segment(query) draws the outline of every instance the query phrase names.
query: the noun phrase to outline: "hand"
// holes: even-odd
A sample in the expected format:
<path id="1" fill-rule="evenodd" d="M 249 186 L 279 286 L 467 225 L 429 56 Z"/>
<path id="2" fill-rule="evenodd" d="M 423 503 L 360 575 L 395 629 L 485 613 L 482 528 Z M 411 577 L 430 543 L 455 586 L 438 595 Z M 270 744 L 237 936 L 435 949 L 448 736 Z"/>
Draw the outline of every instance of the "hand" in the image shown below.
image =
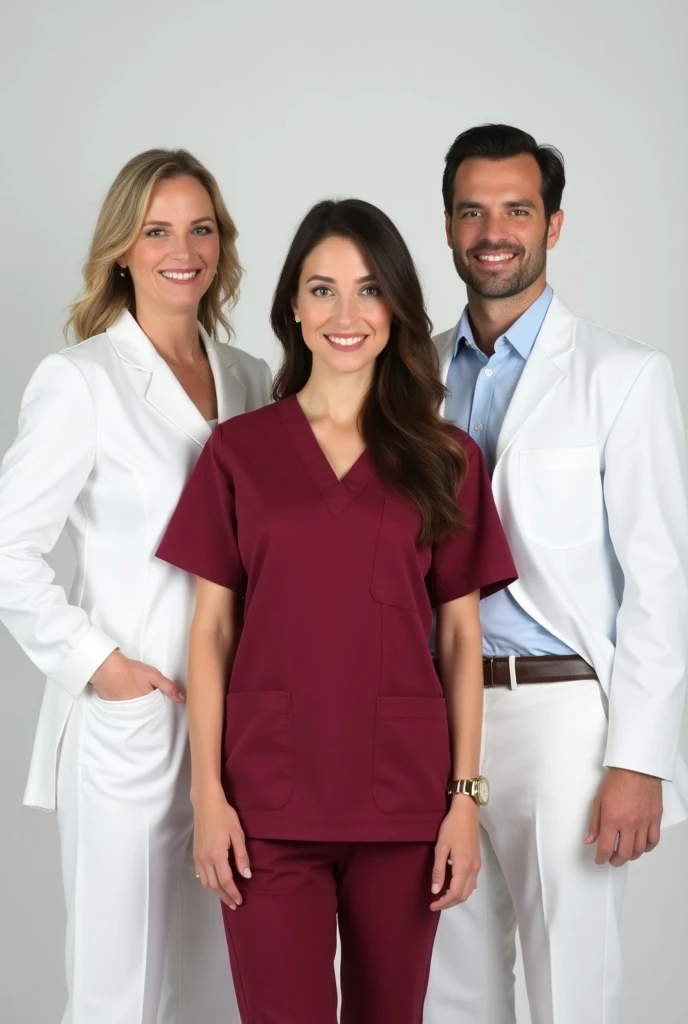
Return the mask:
<path id="1" fill-rule="evenodd" d="M 244 900 L 236 885 L 229 860 L 229 852 L 232 851 L 236 868 L 244 878 L 251 878 L 250 864 L 245 843 L 245 837 L 235 810 L 229 805 L 220 787 L 211 793 L 207 792 L 194 800 L 194 859 L 197 874 L 202 885 L 211 890 L 234 911 Z"/>
<path id="2" fill-rule="evenodd" d="M 154 668 L 141 662 L 129 659 L 118 651 L 114 651 L 103 662 L 89 681 L 100 698 L 109 701 L 119 701 L 133 699 L 147 694 L 156 688 L 161 690 L 170 698 L 180 703 L 185 701 L 184 695 L 177 685 Z"/>
<path id="3" fill-rule="evenodd" d="M 476 887 L 478 874 L 481 866 L 479 831 L 479 808 L 471 798 L 465 795 L 455 795 L 452 799 L 451 807 L 440 828 L 435 850 L 435 857 L 432 875 L 432 894 L 439 894 L 445 886 L 447 866 L 451 865 L 451 883 L 445 894 L 429 906 L 433 912 L 447 909 L 465 901 Z"/>
<path id="4" fill-rule="evenodd" d="M 659 843 L 663 808 L 661 779 L 633 771 L 611 767 L 607 772 L 601 784 L 594 802 L 588 833 L 584 841 L 586 845 L 598 844 L 594 862 L 619 867 L 631 860 L 636 860 L 644 853 L 652 851 Z"/>

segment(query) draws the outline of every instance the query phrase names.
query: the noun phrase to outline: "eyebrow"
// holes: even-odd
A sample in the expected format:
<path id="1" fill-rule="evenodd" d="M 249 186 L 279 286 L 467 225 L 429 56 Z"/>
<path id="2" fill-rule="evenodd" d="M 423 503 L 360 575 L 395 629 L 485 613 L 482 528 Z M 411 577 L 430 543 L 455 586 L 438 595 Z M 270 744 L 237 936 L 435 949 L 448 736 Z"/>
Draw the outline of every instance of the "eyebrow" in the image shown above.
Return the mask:
<path id="1" fill-rule="evenodd" d="M 536 204 L 530 200 L 524 198 L 522 199 L 506 201 L 503 205 L 510 209 L 517 208 L 527 208 L 537 210 Z M 469 209 L 486 209 L 486 205 L 476 201 L 460 201 L 455 206 L 455 211 L 458 212 Z"/>
<path id="2" fill-rule="evenodd" d="M 145 222 L 143 226 L 145 227 L 150 226 L 172 227 L 172 223 L 161 220 L 151 220 Z M 191 225 L 195 226 L 196 225 L 205 222 L 214 222 L 215 218 L 211 216 L 206 216 L 191 221 Z"/>
<path id="3" fill-rule="evenodd" d="M 336 283 L 335 278 L 317 274 L 311 276 L 306 283 L 309 283 L 316 280 L 332 284 Z M 374 282 L 376 279 L 375 275 L 367 275 L 356 279 L 355 283 L 360 284 Z"/>

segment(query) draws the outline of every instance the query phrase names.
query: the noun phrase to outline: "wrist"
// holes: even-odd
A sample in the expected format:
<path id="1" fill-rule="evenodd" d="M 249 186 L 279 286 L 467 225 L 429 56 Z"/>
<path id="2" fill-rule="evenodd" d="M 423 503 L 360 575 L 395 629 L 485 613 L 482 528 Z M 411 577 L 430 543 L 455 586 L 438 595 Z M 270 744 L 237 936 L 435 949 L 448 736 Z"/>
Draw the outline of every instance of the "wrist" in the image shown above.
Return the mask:
<path id="1" fill-rule="evenodd" d="M 118 648 L 109 654 L 93 674 L 88 682 L 91 685 L 118 678 L 124 673 L 125 665 L 127 660 Z"/>
<path id="2" fill-rule="evenodd" d="M 213 802 L 219 799 L 226 800 L 226 798 L 221 780 L 218 776 L 209 776 L 204 778 L 192 781 L 190 793 L 190 799 L 193 806 L 196 807 L 207 802 Z"/>

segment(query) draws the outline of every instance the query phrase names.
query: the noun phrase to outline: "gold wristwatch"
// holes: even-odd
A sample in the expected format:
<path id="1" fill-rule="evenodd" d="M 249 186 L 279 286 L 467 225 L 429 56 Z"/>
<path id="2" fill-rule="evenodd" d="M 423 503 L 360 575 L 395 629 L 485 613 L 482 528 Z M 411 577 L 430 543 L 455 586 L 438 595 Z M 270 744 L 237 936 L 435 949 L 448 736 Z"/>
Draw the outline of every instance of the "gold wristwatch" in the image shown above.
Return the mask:
<path id="1" fill-rule="evenodd" d="M 447 795 L 452 796 L 458 794 L 463 794 L 469 796 L 480 806 L 484 806 L 488 803 L 490 792 L 488 780 L 483 776 L 479 776 L 472 779 L 453 780 L 448 784 L 447 791 Z"/>

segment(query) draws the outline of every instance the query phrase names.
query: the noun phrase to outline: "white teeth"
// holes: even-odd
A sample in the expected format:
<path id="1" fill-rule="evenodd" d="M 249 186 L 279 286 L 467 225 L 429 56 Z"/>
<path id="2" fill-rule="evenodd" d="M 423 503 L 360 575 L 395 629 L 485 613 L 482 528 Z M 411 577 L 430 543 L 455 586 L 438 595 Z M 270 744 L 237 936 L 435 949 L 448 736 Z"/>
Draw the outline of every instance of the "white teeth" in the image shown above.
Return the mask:
<path id="1" fill-rule="evenodd" d="M 200 271 L 195 271 L 183 272 L 165 271 L 161 272 L 162 276 L 169 279 L 176 280 L 185 281 L 193 279 Z"/>
<path id="2" fill-rule="evenodd" d="M 365 339 L 365 335 L 357 336 L 355 337 L 343 338 L 333 335 L 329 335 L 328 338 L 331 342 L 339 346 L 345 347 L 349 347 L 359 343 Z"/>
<path id="3" fill-rule="evenodd" d="M 489 262 L 497 262 L 509 260 L 513 258 L 513 254 L 484 254 L 478 256 L 478 260 Z"/>

